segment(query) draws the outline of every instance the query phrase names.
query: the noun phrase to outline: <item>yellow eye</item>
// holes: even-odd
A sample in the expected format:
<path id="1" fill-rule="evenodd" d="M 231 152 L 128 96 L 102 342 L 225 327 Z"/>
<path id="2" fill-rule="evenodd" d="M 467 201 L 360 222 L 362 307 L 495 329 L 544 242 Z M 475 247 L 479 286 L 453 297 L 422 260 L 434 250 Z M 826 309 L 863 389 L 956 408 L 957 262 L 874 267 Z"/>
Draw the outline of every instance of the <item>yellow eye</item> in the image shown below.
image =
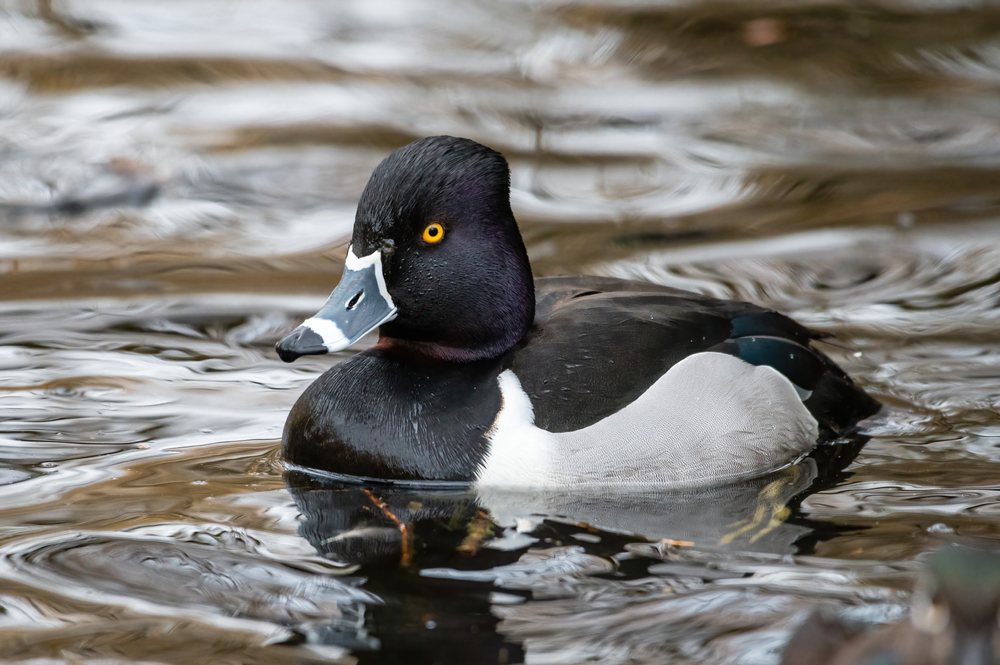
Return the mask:
<path id="1" fill-rule="evenodd" d="M 441 224 L 437 223 L 432 223 L 423 230 L 422 238 L 425 242 L 433 244 L 442 241 L 444 234 L 444 230 Z"/>

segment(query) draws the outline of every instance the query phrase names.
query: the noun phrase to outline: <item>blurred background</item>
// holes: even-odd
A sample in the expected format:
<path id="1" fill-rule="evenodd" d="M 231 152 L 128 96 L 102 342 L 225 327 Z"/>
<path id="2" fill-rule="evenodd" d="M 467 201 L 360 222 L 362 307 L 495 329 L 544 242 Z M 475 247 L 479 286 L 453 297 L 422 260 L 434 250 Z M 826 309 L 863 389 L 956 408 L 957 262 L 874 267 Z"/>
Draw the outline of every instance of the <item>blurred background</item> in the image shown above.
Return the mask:
<path id="1" fill-rule="evenodd" d="M 790 629 L 817 605 L 831 604 L 873 624 L 901 616 L 916 560 L 944 538 L 1000 536 L 1000 336 L 1000 5 L 956 0 L 664 2 L 542 2 L 455 0 L 77 0 L 0 0 L 0 580 L 0 659 L 88 662 L 447 662 L 457 652 L 472 662 L 776 662 Z M 357 200 L 373 168 L 394 148 L 433 133 L 470 137 L 506 154 L 512 169 L 512 201 L 537 275 L 590 273 L 650 281 L 765 304 L 838 338 L 826 351 L 890 408 L 853 464 L 818 493 L 772 512 L 782 537 L 738 540 L 740 554 L 718 555 L 707 540 L 686 555 L 642 542 L 672 536 L 603 518 L 602 532 L 532 534 L 537 554 L 515 539 L 486 558 L 436 559 L 425 566 L 358 568 L 321 556 L 298 534 L 304 509 L 287 489 L 277 453 L 284 416 L 304 386 L 349 352 L 281 364 L 272 343 L 320 306 L 339 278 Z"/>

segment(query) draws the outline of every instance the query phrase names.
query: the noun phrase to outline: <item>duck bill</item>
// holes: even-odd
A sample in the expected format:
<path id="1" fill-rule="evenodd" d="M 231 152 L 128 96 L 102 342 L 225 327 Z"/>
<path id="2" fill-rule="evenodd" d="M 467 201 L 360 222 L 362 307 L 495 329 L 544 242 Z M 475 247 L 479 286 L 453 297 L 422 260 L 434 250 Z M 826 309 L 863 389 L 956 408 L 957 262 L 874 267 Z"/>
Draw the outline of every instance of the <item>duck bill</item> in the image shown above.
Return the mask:
<path id="1" fill-rule="evenodd" d="M 302 356 L 323 354 L 345 349 L 369 332 L 394 319 L 398 310 L 387 290 L 382 269 L 381 252 L 377 251 L 360 258 L 356 257 L 352 246 L 349 250 L 342 279 L 320 311 L 278 342 L 276 349 L 279 356 L 284 362 L 291 362 Z"/>

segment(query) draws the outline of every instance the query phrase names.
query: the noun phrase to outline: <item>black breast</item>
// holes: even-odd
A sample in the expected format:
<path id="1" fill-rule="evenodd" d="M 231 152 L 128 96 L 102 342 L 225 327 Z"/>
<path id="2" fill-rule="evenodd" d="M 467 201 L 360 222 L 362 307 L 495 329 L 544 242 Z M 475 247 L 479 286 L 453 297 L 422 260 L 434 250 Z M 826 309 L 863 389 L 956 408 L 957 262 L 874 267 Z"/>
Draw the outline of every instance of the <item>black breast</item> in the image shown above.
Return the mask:
<path id="1" fill-rule="evenodd" d="M 501 359 L 469 363 L 426 362 L 395 358 L 374 348 L 340 364 L 321 375 L 299 398 L 286 421 L 283 439 L 283 456 L 294 464 L 358 476 L 407 480 L 470 480 L 487 451 L 486 434 L 500 408 L 501 400 L 497 380 Z"/>

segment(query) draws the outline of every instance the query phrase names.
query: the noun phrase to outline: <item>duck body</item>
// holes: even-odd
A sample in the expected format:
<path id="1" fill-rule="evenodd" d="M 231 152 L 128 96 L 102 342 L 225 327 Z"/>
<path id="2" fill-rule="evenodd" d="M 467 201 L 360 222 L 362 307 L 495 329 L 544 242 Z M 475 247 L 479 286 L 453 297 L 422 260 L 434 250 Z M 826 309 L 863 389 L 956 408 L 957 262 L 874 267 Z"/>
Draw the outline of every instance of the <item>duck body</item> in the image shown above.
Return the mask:
<path id="1" fill-rule="evenodd" d="M 768 473 L 808 453 L 820 438 L 839 435 L 880 407 L 812 344 L 820 336 L 778 313 L 746 303 L 721 300 L 657 285 L 598 277 L 561 277 L 532 280 L 523 243 L 509 210 L 507 165 L 498 154 L 463 138 L 433 137 L 400 149 L 378 167 L 362 199 L 344 278 L 322 311 L 277 345 L 283 359 L 344 348 L 370 329 L 380 328 L 379 344 L 329 369 L 306 390 L 290 412 L 283 435 L 282 455 L 296 465 L 373 479 L 463 481 L 496 486 L 656 485 L 661 487 L 717 484 Z"/>
<path id="2" fill-rule="evenodd" d="M 786 317 L 747 303 L 719 300 L 656 285 L 597 277 L 536 279 L 537 308 L 534 324 L 520 344 L 498 358 L 468 362 L 440 361 L 377 345 L 331 368 L 307 389 L 289 415 L 283 438 L 283 457 L 298 465 L 376 479 L 468 481 L 509 486 L 548 486 L 613 483 L 683 486 L 714 483 L 771 472 L 811 450 L 819 435 L 836 436 L 878 407 L 838 368 L 810 345 L 815 334 Z M 663 379 L 685 361 L 695 373 L 664 385 Z"/>

